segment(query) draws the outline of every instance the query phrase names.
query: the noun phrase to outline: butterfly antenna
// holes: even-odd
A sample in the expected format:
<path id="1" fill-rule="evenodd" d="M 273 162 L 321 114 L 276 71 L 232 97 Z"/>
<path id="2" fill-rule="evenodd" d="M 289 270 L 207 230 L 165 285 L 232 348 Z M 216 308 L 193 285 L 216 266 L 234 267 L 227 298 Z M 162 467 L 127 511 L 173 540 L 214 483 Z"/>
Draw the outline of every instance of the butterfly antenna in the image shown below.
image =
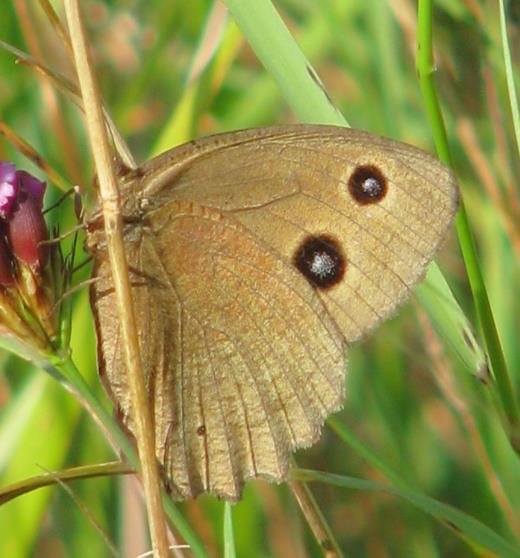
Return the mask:
<path id="1" fill-rule="evenodd" d="M 43 215 L 55 209 L 61 205 L 66 199 L 72 195 L 79 195 L 79 186 L 75 186 L 70 188 L 63 193 L 58 199 L 58 200 L 51 205 L 47 207 L 43 210 Z M 77 216 L 77 211 L 76 214 Z"/>
<path id="2" fill-rule="evenodd" d="M 55 303 L 51 310 L 51 313 L 57 311 L 59 306 L 77 292 L 93 284 L 100 279 L 97 277 L 94 277 L 87 279 L 78 283 L 63 293 L 59 299 Z"/>
<path id="3" fill-rule="evenodd" d="M 59 244 L 63 240 L 67 239 L 72 235 L 77 235 L 77 233 L 86 229 L 86 225 L 84 223 L 80 223 L 61 235 L 54 236 L 48 240 L 40 241 L 39 245 L 51 245 Z"/>
<path id="4" fill-rule="evenodd" d="M 71 270 L 71 273 L 74 274 L 76 273 L 92 262 L 92 258 L 93 257 L 89 256 L 86 258 L 80 263 Z"/>

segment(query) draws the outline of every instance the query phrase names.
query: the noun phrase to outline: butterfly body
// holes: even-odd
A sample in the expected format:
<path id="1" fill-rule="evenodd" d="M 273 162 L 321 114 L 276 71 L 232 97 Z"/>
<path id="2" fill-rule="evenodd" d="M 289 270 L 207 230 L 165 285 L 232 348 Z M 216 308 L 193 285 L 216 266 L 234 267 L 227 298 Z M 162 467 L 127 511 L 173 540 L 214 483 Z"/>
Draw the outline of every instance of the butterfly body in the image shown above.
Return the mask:
<path id="1" fill-rule="evenodd" d="M 418 281 L 445 236 L 458 204 L 454 176 L 434 158 L 410 146 L 354 130 L 327 126 L 287 126 L 233 132 L 191 142 L 157 157 L 122 179 L 121 192 L 126 252 L 130 270 L 143 365 L 155 423 L 156 453 L 172 496 L 181 500 L 207 491 L 227 499 L 238 499 L 245 479 L 258 476 L 277 481 L 285 479 L 292 450 L 315 443 L 327 414 L 339 409 L 344 398 L 345 346 L 359 339 L 398 308 L 411 286 Z M 98 334 L 100 370 L 126 424 L 132 430 L 131 412 L 121 351 L 119 324 L 102 231 L 98 227 L 87 240 L 95 260 L 96 281 L 91 290 Z"/>

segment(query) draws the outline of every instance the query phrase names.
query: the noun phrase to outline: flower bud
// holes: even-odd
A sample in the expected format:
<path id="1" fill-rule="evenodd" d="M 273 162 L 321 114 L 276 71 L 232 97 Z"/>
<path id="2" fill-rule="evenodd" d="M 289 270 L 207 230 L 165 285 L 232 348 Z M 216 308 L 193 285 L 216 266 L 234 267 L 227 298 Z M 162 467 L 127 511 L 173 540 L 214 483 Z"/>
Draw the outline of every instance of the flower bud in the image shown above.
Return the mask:
<path id="1" fill-rule="evenodd" d="M 20 188 L 15 205 L 8 221 L 8 237 L 13 254 L 20 260 L 28 265 L 34 270 L 39 270 L 45 265 L 48 255 L 48 246 L 39 244 L 43 241 L 48 239 L 48 234 L 47 227 L 42 212 L 41 206 L 36 198 L 30 193 L 24 189 Z"/>
<path id="2" fill-rule="evenodd" d="M 48 232 L 42 211 L 45 188 L 45 184 L 25 171 L 17 171 L 15 165 L 5 162 L 0 162 L 0 217 L 5 221 L 9 247 L 16 258 L 29 266 L 34 271 L 38 271 L 45 265 L 48 255 L 48 246 L 40 245 L 41 242 L 48 239 Z"/>
<path id="3" fill-rule="evenodd" d="M 43 215 L 43 200 L 46 184 L 24 171 L 19 170 L 11 163 L 0 161 L 0 335 L 8 335 L 29 346 L 43 352 L 48 352 L 57 336 L 57 316 L 53 311 L 54 299 L 53 266 L 44 267 L 49 258 L 50 246 L 42 243 L 50 237 Z M 53 248 L 59 252 L 59 246 Z"/>

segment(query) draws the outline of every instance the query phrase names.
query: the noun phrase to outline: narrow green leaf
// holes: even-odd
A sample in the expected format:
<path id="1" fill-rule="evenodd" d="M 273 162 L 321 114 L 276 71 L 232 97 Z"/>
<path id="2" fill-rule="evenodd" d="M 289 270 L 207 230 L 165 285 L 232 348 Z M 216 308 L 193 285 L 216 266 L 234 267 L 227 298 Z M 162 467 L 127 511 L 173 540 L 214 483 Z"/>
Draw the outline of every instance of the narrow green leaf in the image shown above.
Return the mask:
<path id="1" fill-rule="evenodd" d="M 419 509 L 444 523 L 452 526 L 453 531 L 476 546 L 495 553 L 502 558 L 520 558 L 520 548 L 513 545 L 482 523 L 467 514 L 427 496 L 410 490 L 392 487 L 372 481 L 302 469 L 292 469 L 291 476 L 296 479 L 307 482 L 321 482 L 330 485 L 358 490 L 380 491 L 397 496 L 406 500 Z"/>

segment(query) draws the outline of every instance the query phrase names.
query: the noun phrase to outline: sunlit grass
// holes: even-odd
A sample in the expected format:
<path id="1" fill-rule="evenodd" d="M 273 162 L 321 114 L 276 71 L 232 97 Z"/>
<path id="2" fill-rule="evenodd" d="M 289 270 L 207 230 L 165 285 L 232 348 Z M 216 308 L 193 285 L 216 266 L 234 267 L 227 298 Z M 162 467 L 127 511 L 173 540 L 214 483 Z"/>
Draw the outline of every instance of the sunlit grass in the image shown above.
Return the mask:
<path id="1" fill-rule="evenodd" d="M 347 402 L 315 447 L 297 454 L 298 466 L 344 477 L 336 482 L 326 475 L 309 485 L 344 556 L 470 557 L 490 555 L 476 545 L 492 540 L 509 556 L 519 556 L 520 466 L 507 435 L 507 424 L 489 379 L 474 377 L 430 321 L 415 298 L 395 319 L 381 327 L 370 340 L 348 351 Z M 310 92 L 302 81 L 300 53 L 267 40 L 263 20 L 244 12 L 246 33 L 248 23 L 268 61 L 264 70 L 237 28 L 208 2 L 112 1 L 84 2 L 102 90 L 109 110 L 139 159 L 192 137 L 249 126 L 305 120 L 319 122 L 340 118 Z M 455 170 L 459 176 L 478 257 L 508 369 L 518 392 L 519 276 L 520 172 L 505 64 L 498 6 L 445 1 L 439 2 L 433 18 L 437 85 Z M 433 134 L 421 94 L 414 62 L 417 36 L 415 2 L 401 0 L 284 1 L 275 2 L 290 32 L 325 85 L 334 102 L 351 125 L 434 150 Z M 27 363 L 6 353 L 0 355 L 0 486 L 57 468 L 112 460 L 114 456 L 99 430 L 64 387 Z M 226 532 L 229 557 L 233 533 L 237 556 L 321 556 L 320 552 L 288 488 L 259 482 L 248 485 L 242 501 L 226 515 L 224 505 L 209 496 L 179 506 L 179 512 L 203 542 L 196 555 L 224 556 Z M 14 65 L 13 57 L 0 50 L 0 116 L 73 183 L 92 185 L 92 167 L 78 110 L 27 67 Z M 91 522 L 59 486 L 20 497 L 0 507 L 0 556 L 112 556 Z M 125 482 L 100 479 L 76 481 L 71 487 L 124 557 L 148 550 L 142 537 L 142 515 Z M 45 60 L 47 65 L 69 75 L 72 71 L 62 47 L 35 3 L 28 3 L 28 16 L 21 13 L 22 2 L 1 2 L 2 39 Z M 95 345 L 85 292 L 75 299 L 71 345 L 73 360 L 102 402 L 106 402 L 95 373 Z M 464 313 L 473 325 L 478 342 L 485 347 L 454 232 L 437 260 Z M 450 506 L 479 525 L 464 540 L 443 513 L 437 522 L 429 500 Z M 518 86 L 518 26 L 506 12 L 512 61 L 509 71 Z M 6 142 L 1 142 L 0 157 L 35 169 Z M 66 230 L 75 224 L 69 205 L 50 215 Z M 268 22 L 268 33 L 284 32 Z M 386 493 L 377 490 L 378 483 L 391 487 Z"/>

